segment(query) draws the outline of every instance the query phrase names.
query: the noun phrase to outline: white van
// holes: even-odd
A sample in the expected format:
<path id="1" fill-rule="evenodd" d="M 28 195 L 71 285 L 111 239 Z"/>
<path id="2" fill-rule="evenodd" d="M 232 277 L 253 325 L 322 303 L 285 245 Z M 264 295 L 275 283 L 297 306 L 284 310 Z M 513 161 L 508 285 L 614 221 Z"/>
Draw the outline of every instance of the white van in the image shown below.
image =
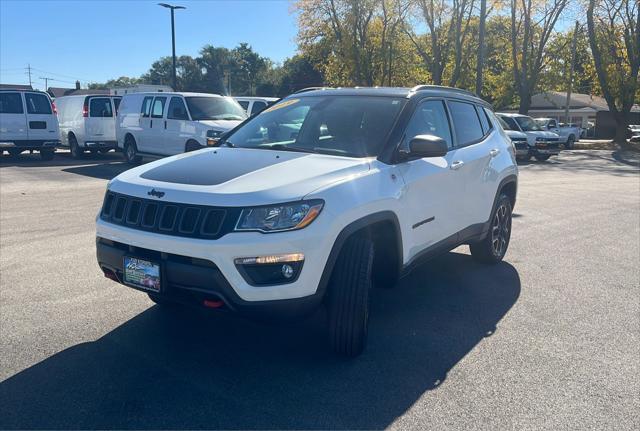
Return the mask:
<path id="1" fill-rule="evenodd" d="M 60 97 L 56 99 L 60 129 L 60 137 L 62 146 L 69 147 L 73 158 L 80 158 L 87 149 L 93 153 L 99 152 L 105 153 L 117 147 L 115 128 L 115 121 L 121 96 L 99 95 L 78 95 Z"/>
<path id="2" fill-rule="evenodd" d="M 273 97 L 240 97 L 233 97 L 243 108 L 246 111 L 247 115 L 252 116 L 257 114 L 268 107 L 273 104 L 280 99 Z"/>
<path id="3" fill-rule="evenodd" d="M 22 90 L 2 89 L 0 93 L 0 155 L 4 150 L 14 157 L 25 151 L 39 151 L 42 160 L 50 160 L 54 157 L 55 147 L 60 144 L 58 122 L 55 110 L 55 106 L 47 93 L 31 90 Z"/>
<path id="4" fill-rule="evenodd" d="M 199 93 L 156 92 L 152 93 L 135 93 L 123 95 L 116 123 L 116 135 L 118 146 L 123 151 L 128 162 L 139 163 L 144 155 L 154 157 L 173 155 L 199 149 L 208 145 L 213 145 L 222 134 L 236 126 L 247 117 L 243 109 L 233 98 L 213 94 Z"/>

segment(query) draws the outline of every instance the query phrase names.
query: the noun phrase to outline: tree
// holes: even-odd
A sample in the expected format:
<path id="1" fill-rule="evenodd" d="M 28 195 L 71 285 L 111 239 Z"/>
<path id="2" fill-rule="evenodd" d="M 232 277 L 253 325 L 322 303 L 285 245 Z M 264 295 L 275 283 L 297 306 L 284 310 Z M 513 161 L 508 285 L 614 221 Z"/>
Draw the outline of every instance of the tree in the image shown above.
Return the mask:
<path id="1" fill-rule="evenodd" d="M 107 89 L 117 87 L 126 87 L 133 86 L 140 83 L 141 80 L 138 78 L 133 78 L 124 76 L 118 77 L 120 78 L 109 80 L 104 83 L 90 83 L 88 86 L 89 89 Z"/>
<path id="2" fill-rule="evenodd" d="M 546 46 L 553 32 L 559 17 L 568 4 L 568 0 L 551 0 L 540 2 L 532 0 L 511 0 L 511 47 L 513 66 L 513 72 L 516 91 L 520 99 L 519 104 L 519 111 L 522 115 L 527 113 L 531 104 L 531 98 L 536 88 L 540 74 L 544 66 Z"/>
<path id="3" fill-rule="evenodd" d="M 619 143 L 626 143 L 626 130 L 629 123 L 629 115 L 635 99 L 638 95 L 638 74 L 640 66 L 640 17 L 638 2 L 633 0 L 589 0 L 587 12 L 587 20 L 589 40 L 595 67 L 602 92 L 610 111 L 613 115 L 617 126 L 614 140 Z"/>
<path id="4" fill-rule="evenodd" d="M 177 87 L 173 90 L 180 91 L 204 91 L 203 79 L 201 70 L 196 59 L 189 56 L 181 56 L 176 59 L 176 71 L 177 77 L 176 81 Z M 172 85 L 172 57 L 166 56 L 153 63 L 149 71 L 140 78 L 144 82 L 159 85 Z"/>
<path id="5" fill-rule="evenodd" d="M 321 73 L 315 67 L 310 58 L 303 54 L 298 54 L 286 60 L 280 69 L 281 73 L 277 94 L 282 97 L 304 88 L 319 86 L 324 86 L 324 79 Z"/>

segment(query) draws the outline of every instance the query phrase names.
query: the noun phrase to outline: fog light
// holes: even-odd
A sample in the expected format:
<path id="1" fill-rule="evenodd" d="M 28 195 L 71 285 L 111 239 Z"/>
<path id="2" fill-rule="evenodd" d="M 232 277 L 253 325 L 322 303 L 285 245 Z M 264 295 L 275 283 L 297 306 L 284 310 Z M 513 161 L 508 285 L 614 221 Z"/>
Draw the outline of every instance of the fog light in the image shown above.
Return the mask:
<path id="1" fill-rule="evenodd" d="M 254 286 L 274 285 L 294 282 L 298 277 L 301 271 L 304 261 L 304 254 L 300 253 L 289 253 L 291 254 L 272 255 L 253 257 L 238 258 L 234 260 L 236 267 L 247 283 Z"/>
<path id="2" fill-rule="evenodd" d="M 290 279 L 294 274 L 294 270 L 292 266 L 287 264 L 283 265 L 282 266 L 282 270 L 281 268 L 282 274 L 286 279 Z"/>

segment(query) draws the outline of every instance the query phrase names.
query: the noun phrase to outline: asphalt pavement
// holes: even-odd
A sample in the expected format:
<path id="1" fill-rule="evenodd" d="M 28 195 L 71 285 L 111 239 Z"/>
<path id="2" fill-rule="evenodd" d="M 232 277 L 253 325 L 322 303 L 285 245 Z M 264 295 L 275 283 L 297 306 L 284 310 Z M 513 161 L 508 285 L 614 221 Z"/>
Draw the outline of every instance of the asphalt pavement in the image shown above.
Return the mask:
<path id="1" fill-rule="evenodd" d="M 64 152 L 50 162 L 41 162 L 37 155 L 0 159 L 0 428 L 194 429 L 198 428 L 329 429 L 640 429 L 640 169 L 615 159 L 609 151 L 569 151 L 547 162 L 522 165 L 511 243 L 505 262 L 492 267 L 475 264 L 463 246 L 415 270 L 394 289 L 375 289 L 372 296 L 369 344 L 364 354 L 353 360 L 338 358 L 328 350 L 323 331 L 324 316 L 321 312 L 304 322 L 266 326 L 230 314 L 189 309 L 162 310 L 143 295 L 104 278 L 95 261 L 94 222 L 108 180 L 128 168 L 115 153 L 77 161 Z"/>

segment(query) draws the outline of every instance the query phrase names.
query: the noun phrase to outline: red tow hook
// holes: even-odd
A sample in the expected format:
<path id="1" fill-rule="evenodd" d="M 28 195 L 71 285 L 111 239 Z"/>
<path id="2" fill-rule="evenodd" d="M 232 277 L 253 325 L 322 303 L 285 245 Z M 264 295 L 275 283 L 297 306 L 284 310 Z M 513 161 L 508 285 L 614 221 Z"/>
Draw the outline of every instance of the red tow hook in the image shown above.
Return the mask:
<path id="1" fill-rule="evenodd" d="M 203 305 L 206 307 L 211 308 L 219 308 L 223 306 L 224 304 L 224 302 L 219 300 L 210 300 L 206 299 L 203 301 Z"/>

